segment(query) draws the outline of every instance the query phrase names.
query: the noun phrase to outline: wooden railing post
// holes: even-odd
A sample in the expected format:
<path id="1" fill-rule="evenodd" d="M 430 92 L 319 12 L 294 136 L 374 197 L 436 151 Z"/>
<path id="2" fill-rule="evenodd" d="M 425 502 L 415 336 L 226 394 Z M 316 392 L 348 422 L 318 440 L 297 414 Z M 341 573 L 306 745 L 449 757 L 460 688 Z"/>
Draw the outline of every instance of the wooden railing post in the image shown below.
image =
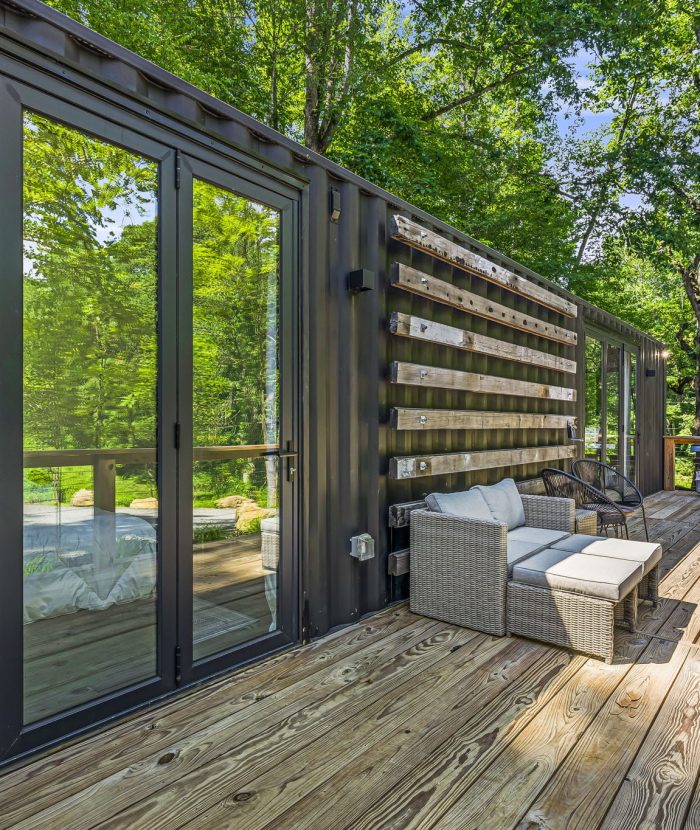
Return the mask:
<path id="1" fill-rule="evenodd" d="M 685 436 L 676 435 L 672 436 L 663 436 L 664 447 L 663 468 L 663 482 L 664 490 L 675 490 L 675 449 L 677 445 L 682 444 L 686 445 L 691 444 L 696 444 L 700 445 L 700 436 Z"/>
<path id="2" fill-rule="evenodd" d="M 669 491 L 675 490 L 675 441 L 673 436 L 664 436 L 663 443 L 663 484 L 664 490 Z"/>
<path id="3" fill-rule="evenodd" d="M 105 598 L 112 586 L 112 567 L 116 552 L 116 463 L 114 459 L 97 456 L 94 461 L 93 469 L 94 529 L 94 555 L 93 559 L 94 575 L 99 597 Z"/>

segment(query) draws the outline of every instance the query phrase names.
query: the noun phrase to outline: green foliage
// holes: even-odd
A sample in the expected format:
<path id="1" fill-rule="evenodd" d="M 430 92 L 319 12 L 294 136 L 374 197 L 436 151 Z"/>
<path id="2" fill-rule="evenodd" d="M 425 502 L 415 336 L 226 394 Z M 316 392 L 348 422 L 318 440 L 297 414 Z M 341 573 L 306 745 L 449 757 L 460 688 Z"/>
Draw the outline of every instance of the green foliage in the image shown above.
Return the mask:
<path id="1" fill-rule="evenodd" d="M 51 572 L 59 566 L 59 562 L 55 555 L 49 554 L 37 554 L 28 558 L 23 561 L 23 575 L 26 577 L 38 574 Z"/>
<path id="2" fill-rule="evenodd" d="M 672 353 L 669 363 L 669 420 L 674 432 L 700 428 L 700 140 L 698 115 L 700 63 L 696 3 L 650 0 L 456 0 L 224 0 L 138 0 L 51 0 L 53 5 L 137 52 L 511 256 L 667 342 Z M 248 237 L 245 225 L 265 218 L 239 214 L 240 227 L 230 241 L 222 237 L 221 195 L 202 191 L 200 256 L 211 265 L 211 284 L 197 290 L 198 309 L 216 314 L 217 292 L 236 303 L 225 270 L 235 268 Z M 239 379 L 223 374 L 209 391 L 200 386 L 202 434 L 234 436 L 224 417 L 226 395 L 244 396 L 248 410 L 237 424 L 265 424 L 264 405 L 242 392 L 253 384 L 252 367 L 241 363 Z M 216 336 L 203 334 L 197 348 L 204 378 L 236 334 L 224 323 Z M 139 395 L 121 403 L 137 434 L 147 427 Z M 88 233 L 80 214 L 71 213 L 70 200 L 62 209 L 75 232 Z M 235 324 L 245 332 L 262 321 L 262 306 Z M 261 251 L 253 252 L 250 267 L 260 277 L 268 267 Z M 106 412 L 95 412 L 90 429 L 112 430 Z M 147 172 L 130 171 L 135 195 Z M 109 267 L 119 272 L 118 254 L 110 252 Z M 106 181 L 100 185 L 99 199 L 110 198 Z M 36 354 L 46 370 L 53 356 Z M 105 251 L 90 257 L 104 267 Z M 561 134 L 565 115 L 572 129 Z M 148 233 L 143 222 L 133 236 Z M 80 438 L 56 434 L 53 441 Z M 57 429 L 37 422 L 37 430 Z"/>
<path id="3" fill-rule="evenodd" d="M 223 525 L 202 525 L 194 528 L 193 535 L 193 544 L 200 544 L 218 541 L 222 541 L 228 538 L 232 535 L 231 529 Z"/>

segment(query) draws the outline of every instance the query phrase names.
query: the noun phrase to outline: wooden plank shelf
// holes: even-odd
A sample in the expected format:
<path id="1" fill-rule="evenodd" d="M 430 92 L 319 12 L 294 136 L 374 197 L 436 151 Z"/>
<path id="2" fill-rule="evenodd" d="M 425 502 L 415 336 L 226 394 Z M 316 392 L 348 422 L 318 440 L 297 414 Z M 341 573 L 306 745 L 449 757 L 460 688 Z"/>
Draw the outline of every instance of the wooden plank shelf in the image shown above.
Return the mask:
<path id="1" fill-rule="evenodd" d="M 572 416 L 567 415 L 489 411 L 432 409 L 393 407 L 390 414 L 390 425 L 397 430 L 434 430 L 438 429 L 449 430 L 521 429 L 566 429 L 573 420 Z"/>
<path id="2" fill-rule="evenodd" d="M 395 504 L 389 507 L 388 525 L 392 528 L 399 528 L 408 526 L 410 523 L 410 515 L 413 510 L 426 508 L 425 500 L 419 500 L 415 501 Z"/>
<path id="3" fill-rule="evenodd" d="M 525 397 L 572 402 L 576 401 L 576 389 L 545 384 L 434 367 L 396 361 L 391 364 L 390 375 L 391 382 L 406 385 L 439 388 L 478 393 Z"/>
<path id="4" fill-rule="evenodd" d="M 518 449 L 505 449 L 418 456 L 396 457 L 390 459 L 389 478 L 401 480 L 482 470 L 533 464 L 573 458 L 576 453 L 576 447 L 570 446 L 541 446 Z"/>
<path id="5" fill-rule="evenodd" d="M 510 291 L 569 317 L 577 317 L 577 306 L 569 300 L 511 271 L 488 260 L 482 256 L 427 229 L 400 215 L 393 215 L 391 230 L 394 238 L 412 247 L 428 253 L 434 257 L 493 283 L 497 284 Z"/>
<path id="6" fill-rule="evenodd" d="M 406 548 L 389 554 L 387 564 L 388 574 L 394 576 L 399 576 L 409 573 L 410 569 L 410 549 Z"/>
<path id="7" fill-rule="evenodd" d="M 546 322 L 540 319 L 500 304 L 440 279 L 431 276 L 409 266 L 399 263 L 394 263 L 391 270 L 391 285 L 434 301 L 495 322 L 514 329 L 571 346 L 577 343 L 577 335 L 575 331 Z"/>
<path id="8" fill-rule="evenodd" d="M 390 331 L 394 334 L 500 358 L 559 371 L 575 374 L 577 366 L 576 361 L 530 348 L 517 344 L 506 342 L 487 336 L 401 312 L 392 312 L 390 319 Z"/>

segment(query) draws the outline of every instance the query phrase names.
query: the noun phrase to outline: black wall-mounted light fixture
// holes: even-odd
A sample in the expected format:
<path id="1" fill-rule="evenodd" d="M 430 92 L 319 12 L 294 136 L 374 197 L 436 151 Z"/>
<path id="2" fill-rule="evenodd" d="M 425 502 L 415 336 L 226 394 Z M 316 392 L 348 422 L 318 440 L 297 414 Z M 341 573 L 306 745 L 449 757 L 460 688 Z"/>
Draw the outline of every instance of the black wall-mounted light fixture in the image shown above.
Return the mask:
<path id="1" fill-rule="evenodd" d="M 375 273 L 367 269 L 358 269 L 349 273 L 347 281 L 347 287 L 350 292 L 357 293 L 375 289 Z"/>

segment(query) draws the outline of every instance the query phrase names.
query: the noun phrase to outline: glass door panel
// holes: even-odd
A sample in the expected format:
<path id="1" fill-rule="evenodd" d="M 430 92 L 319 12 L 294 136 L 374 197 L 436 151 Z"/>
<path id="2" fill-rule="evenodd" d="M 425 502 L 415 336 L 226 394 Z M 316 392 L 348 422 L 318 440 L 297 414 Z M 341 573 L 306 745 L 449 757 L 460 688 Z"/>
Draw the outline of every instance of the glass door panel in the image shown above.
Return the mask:
<path id="1" fill-rule="evenodd" d="M 620 387 L 622 363 L 622 347 L 608 342 L 606 349 L 605 400 L 606 422 L 605 463 L 617 468 L 621 461 L 620 454 L 620 429 L 622 424 Z"/>
<path id="2" fill-rule="evenodd" d="M 157 472 L 158 326 L 158 163 L 38 114 L 24 112 L 23 322 L 24 448 L 23 602 L 24 723 L 31 723 L 157 675 L 157 571 L 159 500 Z"/>
<path id="3" fill-rule="evenodd" d="M 192 344 L 193 377 L 192 564 L 193 569 L 192 658 L 196 661 L 278 629 L 277 578 L 280 542 L 279 390 L 280 211 L 195 177 L 192 183 L 193 221 L 193 319 Z"/>
<path id="4" fill-rule="evenodd" d="M 585 342 L 585 404 L 584 447 L 585 457 L 602 462 L 603 435 L 601 386 L 602 382 L 602 365 L 603 345 L 601 341 L 588 335 Z"/>
<path id="5" fill-rule="evenodd" d="M 625 447 L 623 474 L 632 480 L 636 481 L 636 460 L 637 426 L 636 410 L 637 402 L 637 356 L 634 351 L 625 350 L 624 404 L 625 408 L 623 424 L 625 425 L 624 431 Z"/>

